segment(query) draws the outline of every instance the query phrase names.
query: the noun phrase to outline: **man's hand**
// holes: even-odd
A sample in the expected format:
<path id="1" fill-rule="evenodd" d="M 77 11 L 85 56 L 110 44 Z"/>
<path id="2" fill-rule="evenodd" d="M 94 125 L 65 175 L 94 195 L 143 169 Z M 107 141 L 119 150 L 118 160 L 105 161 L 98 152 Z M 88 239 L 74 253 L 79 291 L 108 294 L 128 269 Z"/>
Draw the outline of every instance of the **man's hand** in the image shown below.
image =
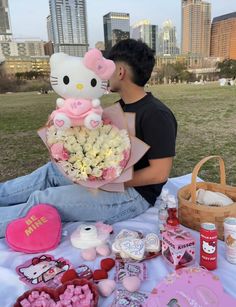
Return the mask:
<path id="1" fill-rule="evenodd" d="M 161 183 L 166 182 L 168 178 L 171 170 L 173 161 L 173 157 L 168 157 L 166 158 L 149 160 L 149 166 L 140 170 L 135 171 L 134 174 L 133 179 L 125 183 L 125 187 L 135 187 L 148 185 Z"/>

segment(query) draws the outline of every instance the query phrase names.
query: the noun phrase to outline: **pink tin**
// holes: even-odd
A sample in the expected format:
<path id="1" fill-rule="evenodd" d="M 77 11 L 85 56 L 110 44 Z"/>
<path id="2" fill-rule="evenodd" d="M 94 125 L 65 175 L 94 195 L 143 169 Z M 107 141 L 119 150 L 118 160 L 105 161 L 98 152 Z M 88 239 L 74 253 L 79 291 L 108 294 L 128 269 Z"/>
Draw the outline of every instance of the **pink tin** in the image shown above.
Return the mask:
<path id="1" fill-rule="evenodd" d="M 195 259 L 195 241 L 193 237 L 192 237 L 190 233 L 180 226 L 172 229 L 169 227 L 162 235 L 162 255 L 167 262 L 175 269 L 187 266 L 193 263 Z"/>

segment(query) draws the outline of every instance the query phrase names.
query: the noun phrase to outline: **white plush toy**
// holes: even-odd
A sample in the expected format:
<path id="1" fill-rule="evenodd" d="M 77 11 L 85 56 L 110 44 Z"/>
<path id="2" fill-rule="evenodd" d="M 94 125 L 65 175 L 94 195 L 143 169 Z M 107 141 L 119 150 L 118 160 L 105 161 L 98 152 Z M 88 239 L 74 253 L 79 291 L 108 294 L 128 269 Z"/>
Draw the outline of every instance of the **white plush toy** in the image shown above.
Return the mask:
<path id="1" fill-rule="evenodd" d="M 50 79 L 52 87 L 56 93 L 62 97 L 57 99 L 57 109 L 53 111 L 49 118 L 54 124 L 57 129 L 63 129 L 83 125 L 90 129 L 95 129 L 101 124 L 103 110 L 100 105 L 100 101 L 98 98 L 102 96 L 107 89 L 107 81 L 111 76 L 115 70 L 115 65 L 113 61 L 105 59 L 102 54 L 98 49 L 91 49 L 85 54 L 84 58 L 81 58 L 67 55 L 63 53 L 56 53 L 51 56 L 50 60 L 51 74 Z"/>

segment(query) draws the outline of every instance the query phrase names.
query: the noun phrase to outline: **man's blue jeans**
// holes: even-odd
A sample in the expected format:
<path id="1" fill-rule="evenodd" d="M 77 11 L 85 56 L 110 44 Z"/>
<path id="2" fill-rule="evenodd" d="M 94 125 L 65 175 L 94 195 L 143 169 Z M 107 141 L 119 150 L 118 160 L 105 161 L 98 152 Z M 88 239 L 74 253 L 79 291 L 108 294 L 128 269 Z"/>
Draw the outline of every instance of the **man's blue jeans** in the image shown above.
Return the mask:
<path id="1" fill-rule="evenodd" d="M 54 164 L 50 162 L 28 175 L 4 182 L 0 184 L 0 237 L 4 237 L 7 224 L 13 220 L 25 216 L 30 208 L 37 204 L 43 203 L 52 205 L 57 209 L 63 222 L 84 221 L 103 221 L 110 224 L 137 216 L 147 210 L 150 205 L 134 188 L 127 188 L 124 193 L 112 192 L 108 192 L 100 190 L 89 190 L 79 185 L 73 184 L 64 176 L 60 172 Z"/>

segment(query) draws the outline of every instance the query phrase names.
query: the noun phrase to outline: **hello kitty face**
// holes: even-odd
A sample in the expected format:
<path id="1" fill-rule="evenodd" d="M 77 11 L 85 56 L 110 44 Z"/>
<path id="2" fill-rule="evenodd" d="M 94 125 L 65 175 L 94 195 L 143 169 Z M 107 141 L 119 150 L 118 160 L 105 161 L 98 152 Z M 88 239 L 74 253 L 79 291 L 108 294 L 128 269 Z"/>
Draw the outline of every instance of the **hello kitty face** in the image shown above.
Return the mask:
<path id="1" fill-rule="evenodd" d="M 202 247 L 204 252 L 208 254 L 213 254 L 215 252 L 216 248 L 216 242 L 210 242 L 210 245 L 208 242 L 204 241 L 203 240 L 203 244 Z"/>
<path id="2" fill-rule="evenodd" d="M 127 268 L 127 269 L 132 275 L 132 273 L 136 275 L 138 275 L 140 272 L 140 268 L 138 266 L 131 264 L 133 265 L 129 265 L 128 263 Z"/>
<path id="3" fill-rule="evenodd" d="M 50 79 L 52 87 L 57 94 L 66 99 L 71 98 L 77 99 L 81 98 L 86 99 L 93 99 L 101 97 L 107 89 L 108 80 L 115 70 L 115 65 L 113 61 L 103 58 L 102 53 L 97 49 L 92 49 L 85 54 L 84 58 L 75 57 L 62 53 L 56 53 L 51 56 L 50 60 L 51 74 Z"/>
<path id="4" fill-rule="evenodd" d="M 45 261 L 40 262 L 37 264 L 33 265 L 33 264 L 28 267 L 22 268 L 21 267 L 20 271 L 28 280 L 33 280 L 38 278 L 41 276 L 50 269 L 55 267 L 56 266 L 56 262 L 54 261 L 49 261 L 45 260 Z"/>

